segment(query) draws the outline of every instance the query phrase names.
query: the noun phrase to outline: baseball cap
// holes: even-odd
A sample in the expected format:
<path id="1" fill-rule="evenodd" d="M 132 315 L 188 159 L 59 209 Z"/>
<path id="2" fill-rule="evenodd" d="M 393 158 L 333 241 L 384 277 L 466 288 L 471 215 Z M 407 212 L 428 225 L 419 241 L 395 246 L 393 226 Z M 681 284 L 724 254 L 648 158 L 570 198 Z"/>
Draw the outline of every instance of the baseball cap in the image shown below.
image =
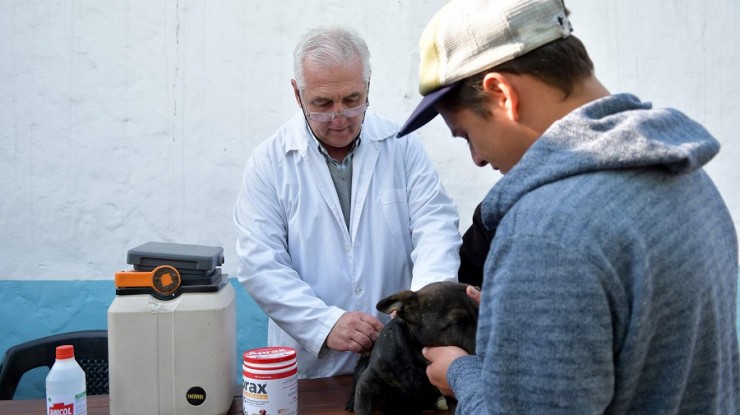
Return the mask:
<path id="1" fill-rule="evenodd" d="M 437 12 L 425 28 L 419 42 L 420 61 L 419 76 L 419 92 L 424 97 L 396 136 L 401 137 L 414 131 L 429 122 L 438 114 L 435 105 L 441 98 L 454 89 L 461 80 L 527 53 L 539 47 L 558 39 L 568 37 L 572 31 L 562 0 L 451 0 Z"/>

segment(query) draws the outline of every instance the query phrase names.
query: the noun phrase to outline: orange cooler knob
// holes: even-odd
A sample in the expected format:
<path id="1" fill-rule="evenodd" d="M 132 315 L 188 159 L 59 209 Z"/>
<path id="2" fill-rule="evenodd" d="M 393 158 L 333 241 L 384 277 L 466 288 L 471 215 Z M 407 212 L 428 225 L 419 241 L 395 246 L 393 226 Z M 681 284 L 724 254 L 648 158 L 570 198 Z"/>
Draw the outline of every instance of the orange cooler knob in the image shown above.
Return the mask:
<path id="1" fill-rule="evenodd" d="M 178 270 L 172 266 L 166 265 L 162 265 L 155 268 L 151 271 L 123 271 L 115 273 L 115 286 L 119 288 L 142 287 L 151 287 L 157 292 L 164 295 L 169 295 L 175 292 L 179 287 L 181 283 L 181 278 Z"/>

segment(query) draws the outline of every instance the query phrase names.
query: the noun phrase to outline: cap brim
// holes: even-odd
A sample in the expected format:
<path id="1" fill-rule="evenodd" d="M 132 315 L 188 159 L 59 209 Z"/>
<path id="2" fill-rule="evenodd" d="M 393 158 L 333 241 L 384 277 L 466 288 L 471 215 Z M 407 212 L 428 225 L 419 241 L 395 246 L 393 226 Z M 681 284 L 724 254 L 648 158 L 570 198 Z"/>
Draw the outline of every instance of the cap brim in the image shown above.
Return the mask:
<path id="1" fill-rule="evenodd" d="M 436 103 L 456 86 L 457 82 L 450 85 L 444 86 L 436 90 L 425 95 L 421 101 L 403 126 L 398 132 L 396 136 L 398 138 L 402 137 L 414 131 L 428 123 L 438 115 L 438 112 L 435 107 Z"/>

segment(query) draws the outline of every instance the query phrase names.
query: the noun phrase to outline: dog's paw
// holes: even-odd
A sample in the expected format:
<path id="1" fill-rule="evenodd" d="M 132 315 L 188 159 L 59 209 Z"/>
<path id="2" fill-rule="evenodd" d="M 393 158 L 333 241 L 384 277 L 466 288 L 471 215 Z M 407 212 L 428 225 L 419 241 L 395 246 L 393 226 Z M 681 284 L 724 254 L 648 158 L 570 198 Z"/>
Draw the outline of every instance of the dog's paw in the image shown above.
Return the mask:
<path id="1" fill-rule="evenodd" d="M 449 409 L 445 396 L 440 396 L 437 400 L 435 404 L 436 409 L 444 411 Z"/>
<path id="2" fill-rule="evenodd" d="M 350 412 L 354 412 L 354 393 L 352 393 L 350 397 L 346 403 L 345 407 L 345 411 Z"/>

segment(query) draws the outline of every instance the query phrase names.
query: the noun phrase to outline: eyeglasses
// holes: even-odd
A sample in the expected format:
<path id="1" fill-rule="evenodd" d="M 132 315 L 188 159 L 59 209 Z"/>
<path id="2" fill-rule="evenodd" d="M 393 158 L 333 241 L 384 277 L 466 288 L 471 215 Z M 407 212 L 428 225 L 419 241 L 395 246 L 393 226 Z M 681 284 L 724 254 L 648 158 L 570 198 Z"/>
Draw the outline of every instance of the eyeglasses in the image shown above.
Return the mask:
<path id="1" fill-rule="evenodd" d="M 318 122 L 332 122 L 337 116 L 341 116 L 345 118 L 350 118 L 358 116 L 364 113 L 369 105 L 367 102 L 352 108 L 349 108 L 339 112 L 310 112 L 304 108 L 304 112 L 307 117 L 312 120 Z"/>

